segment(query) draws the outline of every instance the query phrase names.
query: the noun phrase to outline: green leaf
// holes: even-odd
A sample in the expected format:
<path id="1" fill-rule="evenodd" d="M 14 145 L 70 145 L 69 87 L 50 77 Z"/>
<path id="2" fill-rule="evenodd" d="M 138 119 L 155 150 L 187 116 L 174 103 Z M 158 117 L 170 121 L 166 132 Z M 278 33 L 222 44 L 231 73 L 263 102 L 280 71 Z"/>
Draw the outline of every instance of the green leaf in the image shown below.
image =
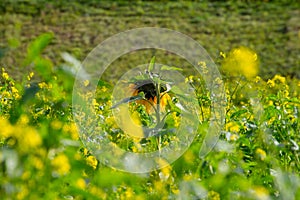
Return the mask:
<path id="1" fill-rule="evenodd" d="M 34 67 L 37 72 L 45 79 L 43 80 L 48 80 L 52 78 L 51 75 L 52 70 L 53 66 L 53 63 L 48 59 L 43 58 L 41 57 L 37 57 L 36 59 L 35 57 L 34 63 Z"/>
<path id="2" fill-rule="evenodd" d="M 148 69 L 149 73 L 151 73 L 153 71 L 155 63 L 155 58 L 156 60 L 155 56 L 153 56 L 149 64 Z"/>
<path id="3" fill-rule="evenodd" d="M 183 71 L 183 69 L 177 67 L 171 66 L 172 67 L 168 66 L 165 65 L 161 67 L 161 70 L 168 71 Z"/>
<path id="4" fill-rule="evenodd" d="M 242 115 L 248 112 L 247 110 L 243 109 L 239 110 L 238 111 L 233 113 L 231 116 L 232 119 L 236 119 Z"/>
<path id="5" fill-rule="evenodd" d="M 191 95 L 188 95 L 178 87 L 176 86 L 172 86 L 170 92 L 180 97 L 186 101 L 189 102 L 196 104 L 198 104 L 198 100 L 195 98 L 189 96 Z"/>
<path id="6" fill-rule="evenodd" d="M 33 42 L 29 44 L 27 51 L 27 56 L 25 61 L 25 65 L 29 65 L 31 63 L 38 57 L 42 54 L 41 53 L 51 41 L 52 40 L 54 36 L 53 33 L 44 33 L 37 37 Z"/>
<path id="7" fill-rule="evenodd" d="M 171 111 L 174 112 L 181 113 L 181 109 L 178 108 L 172 101 L 173 100 L 168 100 L 168 104 L 169 106 Z"/>
<path id="8" fill-rule="evenodd" d="M 115 104 L 110 108 L 113 109 L 121 105 L 122 104 L 127 103 L 138 100 L 144 99 L 144 93 L 140 92 L 138 95 L 130 97 L 125 98 L 119 102 Z"/>

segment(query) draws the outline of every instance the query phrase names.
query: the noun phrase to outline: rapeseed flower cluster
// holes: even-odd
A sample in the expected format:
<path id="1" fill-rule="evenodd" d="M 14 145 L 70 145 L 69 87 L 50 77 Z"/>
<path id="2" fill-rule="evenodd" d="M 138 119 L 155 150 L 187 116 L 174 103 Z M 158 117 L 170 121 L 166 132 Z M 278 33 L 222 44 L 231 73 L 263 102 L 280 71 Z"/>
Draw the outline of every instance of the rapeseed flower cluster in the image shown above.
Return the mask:
<path id="1" fill-rule="evenodd" d="M 248 79 L 254 78 L 259 72 L 259 63 L 258 56 L 255 52 L 248 48 L 243 46 L 232 49 L 227 55 L 225 53 L 221 53 L 222 58 L 223 56 L 222 66 L 221 66 L 223 71 L 224 70 L 228 75 L 233 76 L 237 76 L 242 75 L 246 77 Z"/>
<path id="2" fill-rule="evenodd" d="M 13 147 L 15 146 L 19 149 L 20 153 L 25 154 L 29 152 L 35 151 L 38 147 L 40 147 L 42 143 L 42 139 L 38 132 L 33 128 L 24 123 L 28 122 L 27 121 L 25 117 L 23 116 L 19 122 L 15 125 L 11 125 L 9 121 L 8 120 L 4 118 L 0 118 L 0 127 L 5 127 L 0 133 L 0 138 L 3 139 L 8 139 L 8 144 Z"/>
<path id="3" fill-rule="evenodd" d="M 60 175 L 64 175 L 68 173 L 69 173 L 69 172 L 71 168 L 70 163 L 69 165 L 69 160 L 67 156 L 63 154 L 60 154 L 56 156 L 51 161 L 51 165 L 53 166 L 54 172 L 58 173 Z"/>
<path id="4" fill-rule="evenodd" d="M 201 78 L 193 76 L 188 76 L 185 81 L 195 90 L 200 109 L 199 114 L 201 124 L 191 147 L 175 162 L 171 164 L 165 159 L 161 157 L 157 158 L 156 163 L 161 169 L 142 175 L 138 175 L 106 173 L 115 171 L 109 170 L 101 164 L 93 154 L 81 144 L 79 132 L 70 112 L 70 103 L 65 99 L 67 94 L 58 82 L 59 78 L 38 83 L 38 92 L 32 95 L 32 101 L 24 106 L 21 101 L 23 93 L 22 88 L 18 86 L 5 70 L 1 70 L 0 103 L 0 194 L 9 199 L 37 199 L 41 198 L 50 199 L 143 199 L 147 198 L 158 199 L 185 199 L 194 198 L 221 199 L 225 196 L 236 195 L 243 197 L 251 196 L 258 199 L 269 199 L 273 194 L 280 195 L 283 191 L 274 182 L 274 175 L 268 170 L 273 163 L 269 160 L 276 160 L 281 168 L 296 172 L 300 164 L 298 159 L 299 143 L 299 89 L 300 81 L 292 82 L 289 78 L 277 75 L 269 80 L 265 80 L 257 75 L 258 71 L 258 56 L 252 51 L 243 47 L 232 50 L 228 55 L 222 54 L 224 60 L 222 67 L 229 70 L 230 74 L 243 74 L 248 80 L 241 79 L 237 82 L 234 78 L 225 84 L 228 101 L 226 116 L 226 122 L 218 143 L 208 156 L 199 159 L 198 153 L 209 125 L 210 109 L 210 92 L 206 90 Z M 129 116 L 126 121 L 142 128 L 145 118 L 147 109 L 141 104 L 138 111 L 135 102 L 127 105 L 132 109 L 127 115 L 112 116 L 112 105 L 109 86 L 100 86 L 97 91 L 95 99 L 91 100 L 94 96 L 90 93 L 82 94 L 82 98 L 91 102 L 91 107 L 97 119 L 97 124 L 114 146 L 135 153 L 157 151 L 159 141 L 163 148 L 182 141 L 175 133 L 140 139 L 145 136 L 140 131 L 138 136 L 125 134 L 120 129 L 117 118 Z M 181 116 L 178 112 L 170 112 L 166 118 L 167 122 L 163 128 L 180 128 Z M 249 99 L 258 97 L 263 110 L 259 119 L 257 117 Z M 87 115 L 82 113 L 78 118 L 88 124 L 92 124 L 92 119 Z M 204 62 L 198 62 L 204 74 L 209 70 Z M 29 89 L 35 73 L 30 73 L 27 77 Z M 19 104 L 21 108 L 21 113 L 13 112 Z M 11 118 L 13 114 L 17 116 L 14 123 Z M 89 87 L 89 81 L 84 81 L 84 86 Z M 294 179 L 295 188 L 300 186 Z"/>

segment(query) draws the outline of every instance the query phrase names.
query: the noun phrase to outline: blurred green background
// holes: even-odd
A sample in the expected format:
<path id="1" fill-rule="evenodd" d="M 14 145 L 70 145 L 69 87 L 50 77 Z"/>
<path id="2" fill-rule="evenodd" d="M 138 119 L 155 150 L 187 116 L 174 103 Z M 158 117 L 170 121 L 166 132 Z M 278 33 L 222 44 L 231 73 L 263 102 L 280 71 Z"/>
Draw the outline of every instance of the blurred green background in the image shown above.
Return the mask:
<path id="1" fill-rule="evenodd" d="M 0 3 L 0 65 L 16 78 L 20 78 L 23 72 L 30 70 L 30 66 L 24 66 L 23 62 L 29 42 L 42 33 L 47 32 L 54 32 L 54 39 L 44 52 L 45 56 L 50 58 L 57 65 L 62 63 L 61 53 L 66 51 L 82 62 L 93 48 L 107 38 L 122 31 L 139 27 L 163 27 L 179 31 L 190 36 L 200 42 L 217 63 L 221 51 L 226 52 L 235 47 L 244 45 L 256 51 L 261 61 L 260 75 L 266 79 L 276 74 L 300 78 L 300 3 L 296 1 L 164 1 L 134 1 L 130 2 L 120 1 L 67 1 L 25 0 L 19 1 L 5 0 Z M 141 55 L 133 56 L 129 58 L 120 58 L 116 65 L 121 69 L 128 68 L 129 63 L 133 65 L 140 64 Z M 171 64 L 166 56 L 166 60 L 157 60 L 162 63 Z M 144 53 L 145 60 L 149 60 L 151 54 Z"/>

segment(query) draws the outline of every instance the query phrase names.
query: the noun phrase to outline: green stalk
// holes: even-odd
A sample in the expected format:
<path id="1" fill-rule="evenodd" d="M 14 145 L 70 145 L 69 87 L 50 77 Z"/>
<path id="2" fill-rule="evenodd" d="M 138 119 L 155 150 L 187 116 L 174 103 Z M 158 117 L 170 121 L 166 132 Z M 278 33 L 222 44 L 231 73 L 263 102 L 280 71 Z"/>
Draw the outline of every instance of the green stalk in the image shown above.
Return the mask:
<path id="1" fill-rule="evenodd" d="M 157 125 L 159 125 L 161 120 L 160 119 L 160 85 L 161 84 L 157 83 L 154 85 L 156 86 L 156 90 L 157 104 L 157 110 L 156 114 L 157 118 Z M 161 150 L 161 135 L 159 135 L 158 140 L 158 149 L 160 153 Z"/>

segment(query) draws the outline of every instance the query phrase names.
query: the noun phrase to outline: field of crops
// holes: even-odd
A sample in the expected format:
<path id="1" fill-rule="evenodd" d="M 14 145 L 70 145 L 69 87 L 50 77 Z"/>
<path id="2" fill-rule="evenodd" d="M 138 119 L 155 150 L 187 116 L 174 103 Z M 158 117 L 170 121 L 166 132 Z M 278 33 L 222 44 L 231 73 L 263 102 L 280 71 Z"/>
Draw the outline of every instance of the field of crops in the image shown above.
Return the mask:
<path id="1" fill-rule="evenodd" d="M 0 159 L 0 199 L 142 199 L 240 199 L 259 200 L 280 199 L 285 200 L 300 199 L 300 56 L 300 3 L 271 1 L 250 3 L 229 1 L 197 2 L 139 1 L 132 3 L 119 1 L 89 2 L 23 1 L 17 2 L 5 0 L 0 7 Z M 89 64 L 89 53 L 100 43 L 118 33 L 137 27 L 163 27 L 184 33 L 200 43 L 206 50 L 216 65 L 203 54 L 194 59 L 196 63 L 187 62 L 184 58 L 163 50 L 143 50 L 127 53 L 114 60 L 102 75 L 101 79 L 92 75 L 99 74 L 103 67 L 83 68 Z M 194 51 L 183 45 L 184 52 Z M 167 43 L 171 38 L 161 40 Z M 115 52 L 108 52 L 107 57 Z"/>

